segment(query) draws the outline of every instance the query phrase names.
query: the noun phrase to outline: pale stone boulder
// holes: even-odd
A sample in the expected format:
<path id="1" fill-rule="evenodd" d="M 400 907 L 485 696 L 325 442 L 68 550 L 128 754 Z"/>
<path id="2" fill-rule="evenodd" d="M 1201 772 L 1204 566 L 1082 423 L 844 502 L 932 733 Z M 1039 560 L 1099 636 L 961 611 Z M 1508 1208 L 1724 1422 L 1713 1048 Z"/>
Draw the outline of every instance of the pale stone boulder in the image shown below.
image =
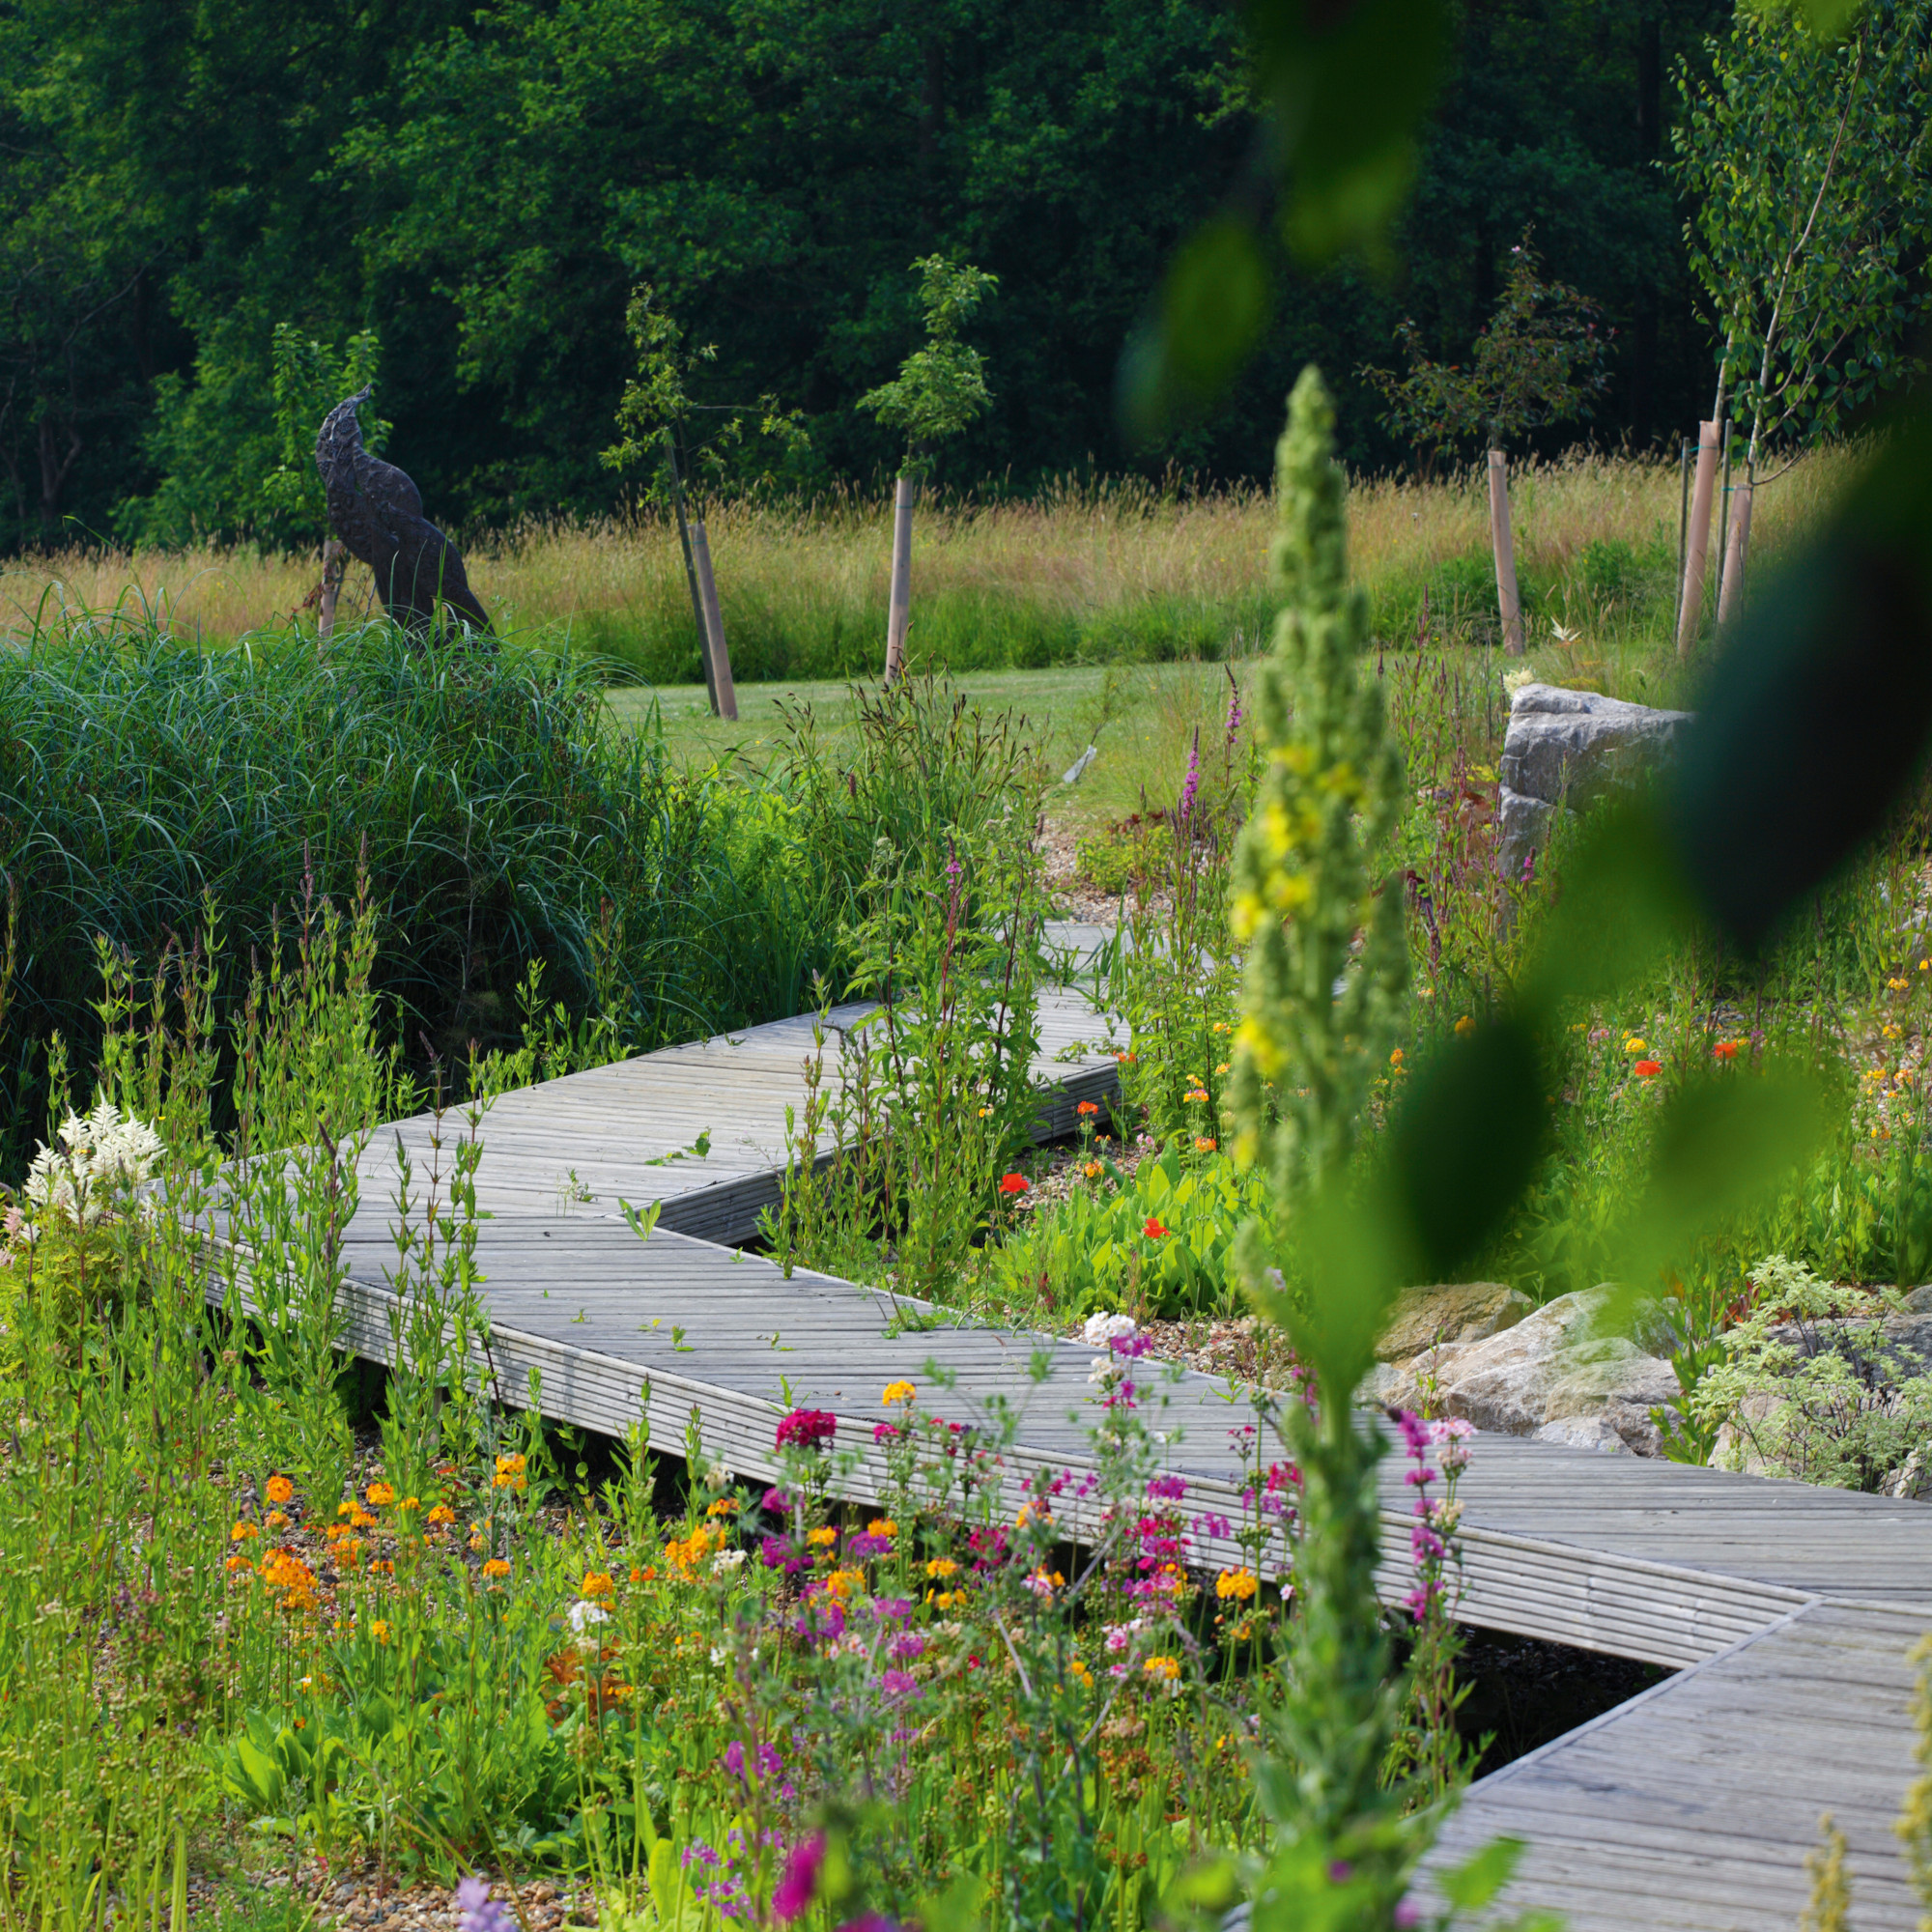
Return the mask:
<path id="1" fill-rule="evenodd" d="M 1467 1343 L 1484 1340 L 1509 1327 L 1533 1312 L 1536 1304 L 1528 1296 L 1503 1284 L 1473 1283 L 1408 1289 L 1399 1297 L 1377 1345 L 1377 1360 L 1396 1363 L 1442 1343 Z"/>
<path id="2" fill-rule="evenodd" d="M 1606 1450 L 1661 1455 L 1663 1437 L 1649 1411 L 1676 1405 L 1682 1392 L 1670 1364 L 1627 1336 L 1597 1332 L 1612 1292 L 1600 1288 L 1562 1296 L 1484 1339 L 1443 1344 L 1381 1368 L 1371 1380 L 1372 1393 L 1389 1407 L 1416 1407 L 1430 1390 L 1443 1411 L 1485 1430 Z M 1661 1325 L 1653 1321 L 1643 1339 L 1655 1346 L 1662 1340 Z"/>
<path id="3" fill-rule="evenodd" d="M 1551 817 L 1557 809 L 1585 810 L 1616 788 L 1646 776 L 1673 753 L 1680 733 L 1693 714 L 1643 706 L 1591 693 L 1533 683 L 1515 691 L 1499 770 L 1499 865 L 1512 875 L 1520 873 L 1529 853 L 1547 846 Z"/>

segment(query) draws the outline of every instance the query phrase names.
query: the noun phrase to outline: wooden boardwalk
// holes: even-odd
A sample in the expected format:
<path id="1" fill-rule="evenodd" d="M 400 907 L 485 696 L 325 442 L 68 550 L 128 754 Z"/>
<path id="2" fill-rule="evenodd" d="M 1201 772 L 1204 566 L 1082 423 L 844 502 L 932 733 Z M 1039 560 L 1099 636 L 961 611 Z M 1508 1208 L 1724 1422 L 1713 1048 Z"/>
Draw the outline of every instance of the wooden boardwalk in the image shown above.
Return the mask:
<path id="1" fill-rule="evenodd" d="M 1913 1771 L 1907 1652 L 1932 1622 L 1932 1511 L 1922 1506 L 1483 1435 L 1463 1486 L 1468 1622 L 1673 1666 L 1679 1673 L 1641 1697 L 1475 1785 L 1444 1839 L 1443 1857 L 1503 1832 L 1530 1840 L 1513 1899 L 1560 1907 L 1577 1932 L 1653 1925 L 1725 1931 L 1795 1925 L 1806 1894 L 1802 1860 L 1827 1808 L 1850 1836 L 1858 1926 L 1916 1928 L 1919 1918 L 1890 1825 Z M 786 1155 L 784 1109 L 802 1107 L 811 1022 L 788 1019 L 505 1095 L 485 1119 L 477 1254 L 493 1326 L 492 1363 L 506 1400 L 523 1401 L 532 1370 L 545 1414 L 612 1435 L 648 1414 L 655 1442 L 675 1451 L 695 1419 L 706 1450 L 747 1476 L 774 1476 L 773 1425 L 795 1403 L 832 1408 L 862 1459 L 845 1486 L 856 1501 L 874 1496 L 883 1472 L 870 1444 L 888 1380 L 914 1379 L 929 1411 L 967 1422 L 1005 1403 L 1018 1420 L 1009 1471 L 1089 1467 L 1087 1348 L 1050 1338 L 958 1324 L 938 1311 L 737 1251 L 777 1193 Z M 397 1140 L 422 1163 L 433 1127 L 422 1118 L 381 1130 L 363 1154 L 361 1206 L 350 1232 L 352 1346 L 376 1360 L 388 1353 Z M 1237 1392 L 1213 1378 L 1179 1371 L 1153 1392 L 1192 1513 L 1238 1515 L 1236 1461 L 1228 1435 L 1251 1415 Z M 1067 1131 L 1078 1100 L 1111 1092 L 1116 1068 L 1092 1007 L 1063 992 L 1041 1010 L 1041 1136 Z M 1385 1587 L 1407 1589 L 1407 1494 L 1395 1458 L 1384 1467 Z M 658 1229 L 641 1244 L 620 1214 L 618 1200 L 662 1204 Z M 1206 1568 L 1234 1559 L 1233 1546 L 1197 1533 L 1192 1560 Z"/>

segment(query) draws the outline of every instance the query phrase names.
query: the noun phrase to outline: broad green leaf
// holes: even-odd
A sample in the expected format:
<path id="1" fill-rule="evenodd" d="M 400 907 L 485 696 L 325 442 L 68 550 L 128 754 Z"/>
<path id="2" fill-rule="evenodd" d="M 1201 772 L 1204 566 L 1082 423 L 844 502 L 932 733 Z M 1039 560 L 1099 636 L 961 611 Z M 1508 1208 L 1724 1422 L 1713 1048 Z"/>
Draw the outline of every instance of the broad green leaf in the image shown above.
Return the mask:
<path id="1" fill-rule="evenodd" d="M 1394 1126 L 1384 1187 L 1413 1244 L 1408 1271 L 1421 1280 L 1456 1279 L 1455 1270 L 1494 1231 L 1528 1181 L 1547 1130 L 1545 1080 L 1535 1040 L 1520 1018 L 1506 1016 L 1482 1023 L 1469 1037 L 1454 1039 L 1417 1073 Z"/>

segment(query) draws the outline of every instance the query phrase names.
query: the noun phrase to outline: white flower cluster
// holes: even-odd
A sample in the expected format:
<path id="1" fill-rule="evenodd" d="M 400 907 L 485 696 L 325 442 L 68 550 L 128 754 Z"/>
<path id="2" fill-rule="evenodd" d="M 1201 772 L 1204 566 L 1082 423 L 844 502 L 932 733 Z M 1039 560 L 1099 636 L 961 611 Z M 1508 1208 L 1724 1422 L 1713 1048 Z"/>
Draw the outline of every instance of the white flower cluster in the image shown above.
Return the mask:
<path id="1" fill-rule="evenodd" d="M 1538 680 L 1533 667 L 1526 665 L 1505 674 L 1502 681 L 1505 693 L 1513 696 L 1516 693 Z"/>
<path id="2" fill-rule="evenodd" d="M 55 1211 L 72 1225 L 89 1226 L 98 1223 L 106 1210 L 150 1178 L 164 1149 L 159 1137 L 148 1123 L 124 1114 L 111 1102 L 101 1101 L 85 1117 L 70 1114 L 57 1132 L 58 1148 L 41 1145 L 28 1172 L 22 1194 L 31 1205 Z"/>
<path id="3" fill-rule="evenodd" d="M 1123 1314 L 1104 1314 L 1096 1313 L 1088 1317 L 1083 1329 L 1083 1341 L 1090 1347 L 1104 1348 L 1114 1339 L 1129 1337 L 1137 1331 L 1137 1322 L 1133 1317 Z"/>

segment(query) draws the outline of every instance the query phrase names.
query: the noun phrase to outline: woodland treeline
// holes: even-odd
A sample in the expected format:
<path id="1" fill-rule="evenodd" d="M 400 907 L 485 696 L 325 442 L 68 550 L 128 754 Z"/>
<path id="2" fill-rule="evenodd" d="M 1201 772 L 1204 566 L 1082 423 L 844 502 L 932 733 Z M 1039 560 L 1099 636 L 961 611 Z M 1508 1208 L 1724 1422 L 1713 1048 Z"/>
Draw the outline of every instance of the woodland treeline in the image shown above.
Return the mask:
<path id="1" fill-rule="evenodd" d="M 1496 300 L 1511 246 L 1529 226 L 1548 271 L 1597 300 L 1614 331 L 1609 386 L 1587 430 L 1605 442 L 1673 439 L 1710 410 L 1713 332 L 1698 312 L 1664 156 L 1681 102 L 1674 75 L 1729 18 L 1725 0 L 1468 0 L 1387 276 L 1356 263 L 1313 275 L 1282 259 L 1269 340 L 1228 398 L 1155 448 L 1123 448 L 1113 405 L 1121 349 L 1180 237 L 1270 179 L 1242 65 L 1238 15 L 1209 0 L 13 0 L 0 10 L 0 544 L 275 534 L 258 509 L 277 447 L 270 347 L 278 322 L 330 346 L 373 330 L 390 443 L 442 519 L 461 526 L 616 509 L 637 481 L 599 465 L 634 351 L 624 329 L 627 298 L 647 282 L 695 345 L 717 345 L 692 383 L 696 402 L 801 411 L 808 440 L 749 438 L 728 459 L 736 480 L 810 489 L 890 473 L 895 438 L 853 404 L 893 373 L 919 332 L 915 257 L 942 251 L 999 277 L 972 330 L 994 392 L 990 412 L 940 458 L 940 482 L 1027 488 L 1051 473 L 1171 465 L 1220 480 L 1265 474 L 1287 387 L 1311 357 L 1337 377 L 1341 454 L 1364 468 L 1406 461 L 1355 369 L 1395 360 L 1392 328 L 1406 315 L 1436 356 L 1463 354 Z"/>

